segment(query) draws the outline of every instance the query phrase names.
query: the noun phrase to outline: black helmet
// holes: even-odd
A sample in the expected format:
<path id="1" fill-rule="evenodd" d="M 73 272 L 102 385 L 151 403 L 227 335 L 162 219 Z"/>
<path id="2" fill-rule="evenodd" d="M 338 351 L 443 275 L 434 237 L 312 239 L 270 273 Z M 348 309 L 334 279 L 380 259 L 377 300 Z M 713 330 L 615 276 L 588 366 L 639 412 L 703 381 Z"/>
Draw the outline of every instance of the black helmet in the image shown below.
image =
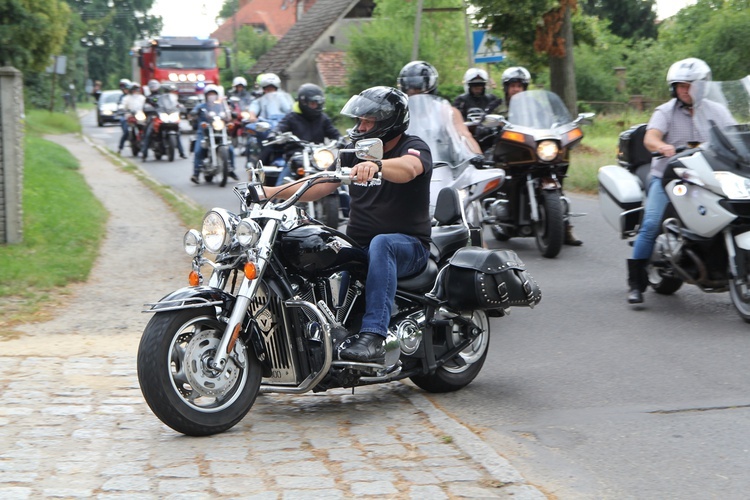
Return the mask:
<path id="1" fill-rule="evenodd" d="M 402 91 L 408 93 L 409 90 L 416 90 L 422 93 L 435 94 L 437 88 L 438 72 L 432 65 L 424 61 L 412 61 L 403 67 L 399 74 L 397 81 L 398 88 Z"/>
<path id="2" fill-rule="evenodd" d="M 323 90 L 317 85 L 310 83 L 305 83 L 299 87 L 297 99 L 302 113 L 305 117 L 312 118 L 322 115 L 322 113 L 325 102 L 325 98 Z M 308 105 L 313 102 L 318 104 L 316 107 L 312 108 Z"/>
<path id="3" fill-rule="evenodd" d="M 350 98 L 341 111 L 342 115 L 358 119 L 356 126 L 352 130 L 348 136 L 354 141 L 366 138 L 379 138 L 386 142 L 405 132 L 409 124 L 408 97 L 401 91 L 392 87 L 376 86 L 365 90 L 359 94 Z M 360 118 L 367 118 L 376 121 L 375 126 L 367 132 L 359 132 Z"/>

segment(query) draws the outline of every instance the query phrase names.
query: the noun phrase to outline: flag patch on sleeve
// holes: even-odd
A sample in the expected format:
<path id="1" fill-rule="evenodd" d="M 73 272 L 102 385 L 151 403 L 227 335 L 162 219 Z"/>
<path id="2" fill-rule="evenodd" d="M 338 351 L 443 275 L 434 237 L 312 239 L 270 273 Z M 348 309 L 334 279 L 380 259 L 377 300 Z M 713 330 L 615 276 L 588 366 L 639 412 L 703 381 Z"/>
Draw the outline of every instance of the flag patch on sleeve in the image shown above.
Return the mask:
<path id="1" fill-rule="evenodd" d="M 410 148 L 407 150 L 407 154 L 411 154 L 415 156 L 420 157 L 421 155 L 420 151 L 417 150 L 412 148 Z"/>

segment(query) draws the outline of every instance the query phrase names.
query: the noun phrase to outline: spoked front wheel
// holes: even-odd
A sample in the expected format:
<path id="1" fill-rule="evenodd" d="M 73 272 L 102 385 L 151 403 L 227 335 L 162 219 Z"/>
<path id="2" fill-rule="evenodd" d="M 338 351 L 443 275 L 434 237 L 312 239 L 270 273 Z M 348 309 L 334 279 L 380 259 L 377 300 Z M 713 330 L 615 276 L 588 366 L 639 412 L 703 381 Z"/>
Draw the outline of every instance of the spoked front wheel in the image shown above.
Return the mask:
<path id="1" fill-rule="evenodd" d="M 467 336 L 461 329 L 477 327 L 482 331 L 475 337 L 474 341 L 456 356 L 438 368 L 433 374 L 414 376 L 410 378 L 417 386 L 429 392 L 436 393 L 452 392 L 461 389 L 474 380 L 481 370 L 487 356 L 490 337 L 490 330 L 488 317 L 485 311 L 473 311 L 468 313 L 473 326 L 465 326 L 456 322 L 451 330 L 446 333 L 449 337 L 443 346 L 436 346 L 436 350 L 440 348 L 449 349 Z"/>
<path id="2" fill-rule="evenodd" d="M 258 361 L 239 338 L 224 370 L 215 370 L 210 363 L 214 357 L 224 330 L 224 324 L 217 320 L 211 307 L 164 312 L 156 314 L 146 326 L 139 347 L 137 362 L 138 379 L 145 400 L 156 416 L 169 427 L 186 435 L 201 436 L 220 433 L 236 425 L 251 408 L 258 394 L 261 380 L 261 370 Z"/>

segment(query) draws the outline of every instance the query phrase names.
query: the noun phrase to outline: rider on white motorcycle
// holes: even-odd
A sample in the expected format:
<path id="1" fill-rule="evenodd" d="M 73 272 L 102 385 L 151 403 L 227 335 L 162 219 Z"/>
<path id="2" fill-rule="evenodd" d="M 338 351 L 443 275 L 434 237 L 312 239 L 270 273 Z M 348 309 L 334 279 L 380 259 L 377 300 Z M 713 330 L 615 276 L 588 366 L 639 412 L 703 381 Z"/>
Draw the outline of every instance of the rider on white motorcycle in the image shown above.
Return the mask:
<path id="1" fill-rule="evenodd" d="M 650 152 L 660 154 L 652 160 L 645 208 L 642 223 L 634 244 L 632 258 L 627 261 L 628 269 L 628 302 L 634 304 L 643 303 L 643 294 L 648 284 L 647 267 L 668 201 L 662 182 L 663 176 L 671 157 L 676 154 L 676 148 L 686 146 L 690 143 L 705 142 L 708 138 L 708 130 L 704 123 L 694 119 L 693 99 L 690 93 L 691 84 L 698 81 L 711 81 L 712 75 L 711 70 L 705 62 L 696 58 L 689 58 L 675 62 L 669 69 L 666 79 L 670 89 L 671 100 L 657 107 L 649 121 L 644 139 L 644 145 Z M 719 128 L 736 123 L 725 107 L 709 100 L 705 100 L 700 104 L 708 108 Z"/>

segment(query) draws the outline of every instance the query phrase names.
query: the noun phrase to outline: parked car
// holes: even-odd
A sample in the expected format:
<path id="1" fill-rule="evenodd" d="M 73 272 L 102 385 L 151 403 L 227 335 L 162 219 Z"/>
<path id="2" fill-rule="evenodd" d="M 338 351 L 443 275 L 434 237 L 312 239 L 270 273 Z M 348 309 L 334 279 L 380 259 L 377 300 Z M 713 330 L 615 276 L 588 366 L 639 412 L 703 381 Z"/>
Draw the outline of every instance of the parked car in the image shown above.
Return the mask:
<path id="1" fill-rule="evenodd" d="M 96 111 L 97 113 L 97 123 L 100 127 L 109 122 L 118 122 L 120 117 L 119 108 L 118 110 L 120 98 L 123 94 L 121 90 L 107 90 L 102 92 L 97 103 Z"/>

